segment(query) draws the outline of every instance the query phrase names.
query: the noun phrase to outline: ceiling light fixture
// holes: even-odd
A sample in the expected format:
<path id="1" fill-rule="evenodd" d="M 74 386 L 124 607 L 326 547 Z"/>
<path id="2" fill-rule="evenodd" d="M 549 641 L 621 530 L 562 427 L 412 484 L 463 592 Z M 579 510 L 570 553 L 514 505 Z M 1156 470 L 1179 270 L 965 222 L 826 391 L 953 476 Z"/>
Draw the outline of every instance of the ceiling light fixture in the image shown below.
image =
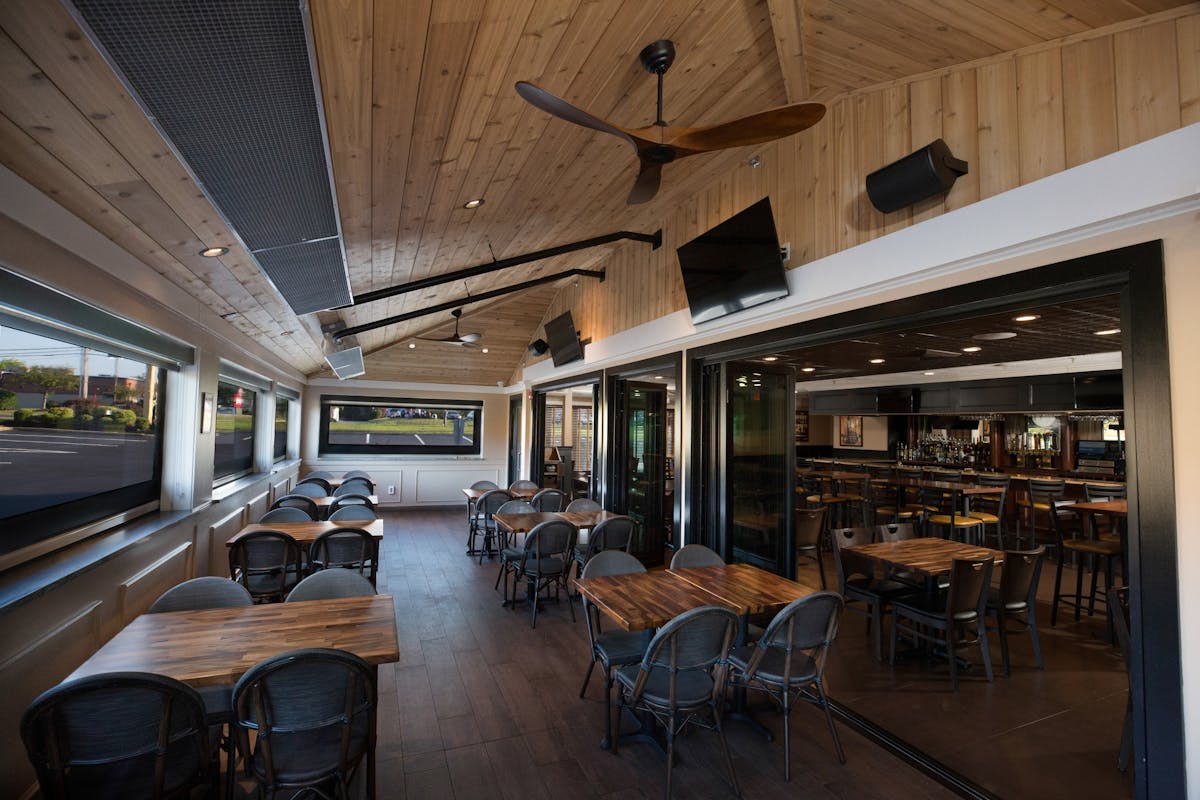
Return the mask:
<path id="1" fill-rule="evenodd" d="M 976 340 L 989 341 L 997 341 L 1014 338 L 1018 335 L 1016 333 L 1004 331 L 1005 332 L 1000 332 L 982 333 L 973 335 L 972 338 Z"/>
<path id="2" fill-rule="evenodd" d="M 923 375 L 928 376 L 932 376 L 936 374 L 934 371 L 927 371 L 923 373 Z"/>
<path id="3" fill-rule="evenodd" d="M 1034 321 L 1040 318 L 1040 315 L 1034 314 L 1024 314 L 1013 318 L 1014 321 L 1019 322 L 1029 322 Z"/>
<path id="4" fill-rule="evenodd" d="M 410 349 L 414 349 L 416 348 L 416 344 L 411 342 L 408 344 L 408 348 Z"/>
<path id="5" fill-rule="evenodd" d="M 869 363 L 874 364 L 880 364 L 885 363 L 885 359 L 881 358 L 874 358 L 869 360 Z"/>
<path id="6" fill-rule="evenodd" d="M 198 254 L 204 257 L 217 257 L 225 255 L 229 252 L 229 248 L 218 246 L 208 247 L 200 251 Z"/>
<path id="7" fill-rule="evenodd" d="M 978 346 L 970 346 L 962 348 L 962 351 L 966 353 L 973 353 L 978 352 L 982 350 L 982 348 Z"/>
<path id="8" fill-rule="evenodd" d="M 489 352 L 489 348 L 485 348 L 487 347 L 481 349 L 481 353 L 484 354 L 488 354 Z"/>
<path id="9" fill-rule="evenodd" d="M 801 371 L 806 373 L 810 373 L 815 371 L 815 367 L 804 367 Z"/>
<path id="10" fill-rule="evenodd" d="M 778 356 L 768 356 L 763 359 L 766 362 L 773 362 L 778 360 Z"/>
<path id="11" fill-rule="evenodd" d="M 1102 336 L 1108 336 L 1118 334 L 1122 331 L 1118 328 L 1109 328 L 1111 329 L 1106 329 L 1095 332 L 1095 335 Z"/>
<path id="12" fill-rule="evenodd" d="M 465 209 L 472 210 L 477 208 L 484 204 L 485 200 L 482 198 L 478 198 L 467 201 L 463 206 Z"/>

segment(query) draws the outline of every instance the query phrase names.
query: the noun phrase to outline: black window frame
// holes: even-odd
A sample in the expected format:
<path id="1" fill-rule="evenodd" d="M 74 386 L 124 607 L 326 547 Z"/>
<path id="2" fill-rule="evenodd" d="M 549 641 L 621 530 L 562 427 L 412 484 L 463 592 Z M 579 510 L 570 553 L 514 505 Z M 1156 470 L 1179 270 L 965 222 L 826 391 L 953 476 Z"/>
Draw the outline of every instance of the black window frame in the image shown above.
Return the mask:
<path id="1" fill-rule="evenodd" d="M 290 404 L 293 399 L 276 393 L 275 400 L 275 408 L 272 433 L 272 464 L 281 461 L 287 458 L 288 438 L 288 430 L 290 423 Z M 284 424 L 283 429 L 282 452 L 280 452 L 278 444 L 278 429 L 273 426 L 280 418 L 279 410 L 281 404 L 285 404 L 287 411 L 283 416 Z"/>
<path id="2" fill-rule="evenodd" d="M 319 418 L 318 455 L 357 455 L 362 456 L 419 455 L 482 456 L 483 401 L 442 398 L 387 397 L 343 395 L 321 395 L 319 399 Z M 419 407 L 455 410 L 460 409 L 474 413 L 474 435 L 471 445 L 417 445 L 329 443 L 329 405 L 347 405 L 385 406 L 390 408 Z"/>
<path id="3" fill-rule="evenodd" d="M 260 397 L 266 392 L 262 388 L 223 374 L 218 377 L 217 390 L 215 397 L 217 408 L 213 434 L 215 438 L 218 434 L 216 421 L 220 421 L 220 400 L 221 384 L 238 388 L 253 395 L 251 437 L 251 449 L 248 463 L 243 466 L 240 461 L 236 468 L 228 471 L 221 471 L 221 463 L 217 458 L 216 445 L 214 441 L 213 474 L 213 486 L 217 487 L 254 472 L 257 459 L 257 446 L 259 427 L 262 423 L 262 415 L 259 410 L 260 406 Z M 235 419 L 239 415 L 233 415 Z"/>

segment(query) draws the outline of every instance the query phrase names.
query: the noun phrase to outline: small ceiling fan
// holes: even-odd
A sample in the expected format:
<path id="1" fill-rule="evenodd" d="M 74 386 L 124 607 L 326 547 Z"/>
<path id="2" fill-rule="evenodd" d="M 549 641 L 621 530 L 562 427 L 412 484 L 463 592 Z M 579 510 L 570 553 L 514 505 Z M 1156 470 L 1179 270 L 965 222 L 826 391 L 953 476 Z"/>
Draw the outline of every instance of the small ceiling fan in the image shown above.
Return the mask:
<path id="1" fill-rule="evenodd" d="M 452 336 L 440 338 L 413 337 L 421 341 L 437 342 L 472 348 L 479 346 L 475 343 L 481 338 L 481 333 L 467 333 L 460 335 L 458 330 L 459 320 L 462 314 L 462 308 L 450 311 L 455 321 L 455 328 Z"/>
<path id="2" fill-rule="evenodd" d="M 701 128 L 689 128 L 667 124 L 663 118 L 663 78 L 675 58 L 674 42 L 660 39 L 644 48 L 639 55 L 642 66 L 658 79 L 657 119 L 652 125 L 635 129 L 622 127 L 590 114 L 531 83 L 516 82 L 516 92 L 530 104 L 552 115 L 575 124 L 623 138 L 635 148 L 640 164 L 640 171 L 627 200 L 627 204 L 640 204 L 652 199 L 659 189 L 662 165 L 690 155 L 767 142 L 805 130 L 815 124 L 825 115 L 825 105 L 815 102 L 799 103 L 775 108 L 732 121 Z"/>

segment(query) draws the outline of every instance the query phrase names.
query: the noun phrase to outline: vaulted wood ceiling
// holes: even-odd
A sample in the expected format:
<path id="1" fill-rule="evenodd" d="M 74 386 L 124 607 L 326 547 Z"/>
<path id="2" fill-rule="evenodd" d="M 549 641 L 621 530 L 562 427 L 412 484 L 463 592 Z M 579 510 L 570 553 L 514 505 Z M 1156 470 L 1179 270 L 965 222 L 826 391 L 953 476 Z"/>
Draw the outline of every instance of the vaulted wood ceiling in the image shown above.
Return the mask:
<path id="1" fill-rule="evenodd" d="M 659 197 L 642 207 L 624 205 L 637 165 L 626 144 L 551 118 L 516 97 L 513 82 L 528 79 L 591 112 L 632 128 L 653 121 L 655 85 L 637 63 L 638 50 L 659 37 L 675 40 L 679 56 L 666 78 L 665 115 L 674 124 L 703 125 L 802 99 L 827 100 L 850 90 L 961 63 L 1179 6 L 1182 0 L 1057 0 L 1033 3 L 955 0 L 741 0 L 710 4 L 694 0 L 310 0 L 312 20 L 337 196 L 352 286 L 356 294 L 618 229 L 652 231 L 668 209 L 743 158 L 746 150 L 697 157 L 666 169 Z M 569 268 L 590 266 L 607 253 L 599 248 L 335 312 L 297 318 L 240 248 L 217 260 L 196 255 L 204 245 L 234 241 L 218 214 L 61 4 L 44 0 L 5 0 L 0 12 L 0 161 L 308 375 L 323 373 L 319 325 L 338 315 L 351 326 Z M 549 286 L 511 299 L 464 305 L 463 330 L 481 331 L 488 355 L 447 345 L 406 346 L 413 336 L 449 334 L 453 327 L 444 313 L 361 334 L 370 378 L 487 384 L 510 377 L 555 291 Z M 480 196 L 486 204 L 471 212 L 462 203 Z"/>

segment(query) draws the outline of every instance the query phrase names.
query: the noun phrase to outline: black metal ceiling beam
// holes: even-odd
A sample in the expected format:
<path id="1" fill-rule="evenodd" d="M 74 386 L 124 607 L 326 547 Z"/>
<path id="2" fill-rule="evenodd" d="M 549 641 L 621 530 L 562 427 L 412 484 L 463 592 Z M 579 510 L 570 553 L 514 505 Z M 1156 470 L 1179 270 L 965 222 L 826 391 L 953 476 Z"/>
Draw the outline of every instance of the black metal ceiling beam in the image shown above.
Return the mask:
<path id="1" fill-rule="evenodd" d="M 332 339 L 336 342 L 353 335 L 443 311 L 449 310 L 473 303 L 523 290 L 571 276 L 581 276 L 597 278 L 603 280 L 606 272 L 578 268 L 534 279 L 493 290 L 452 300 L 433 306 L 397 315 L 383 319 L 343 329 L 332 335 Z"/>
<path id="2" fill-rule="evenodd" d="M 660 228 L 653 235 L 627 231 L 620 231 L 507 258 L 468 268 L 412 281 L 402 284 L 353 296 L 353 306 L 480 275 L 523 264 L 622 240 L 630 240 L 648 243 L 656 249 L 662 244 L 662 232 Z"/>

